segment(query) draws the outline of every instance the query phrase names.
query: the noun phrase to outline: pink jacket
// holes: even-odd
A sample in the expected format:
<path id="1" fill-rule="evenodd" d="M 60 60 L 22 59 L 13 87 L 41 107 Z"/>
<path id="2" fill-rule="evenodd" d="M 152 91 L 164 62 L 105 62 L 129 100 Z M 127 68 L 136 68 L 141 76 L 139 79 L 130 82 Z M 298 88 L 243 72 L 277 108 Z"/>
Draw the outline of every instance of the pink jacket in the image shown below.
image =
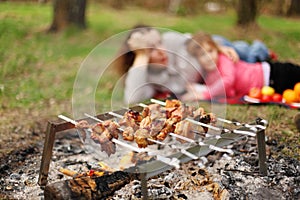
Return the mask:
<path id="1" fill-rule="evenodd" d="M 223 54 L 219 54 L 217 65 L 217 69 L 211 72 L 207 73 L 204 79 L 206 84 L 209 90 L 203 94 L 206 99 L 209 99 L 217 97 L 228 97 L 226 98 L 235 97 L 240 97 L 247 94 L 252 87 L 259 87 L 261 88 L 264 84 L 264 78 L 263 71 L 261 63 L 248 63 L 241 61 L 235 63 Z"/>

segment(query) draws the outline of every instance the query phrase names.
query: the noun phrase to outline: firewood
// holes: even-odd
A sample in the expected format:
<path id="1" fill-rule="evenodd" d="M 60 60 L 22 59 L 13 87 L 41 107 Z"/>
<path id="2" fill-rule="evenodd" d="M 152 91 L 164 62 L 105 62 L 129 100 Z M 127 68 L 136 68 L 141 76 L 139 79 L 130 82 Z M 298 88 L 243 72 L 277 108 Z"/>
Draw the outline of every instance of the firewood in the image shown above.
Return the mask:
<path id="1" fill-rule="evenodd" d="M 46 186 L 44 193 L 45 200 L 56 199 L 56 200 L 75 199 L 103 199 L 111 195 L 137 177 L 133 174 L 121 171 L 117 171 L 110 174 L 99 177 L 88 177 L 90 176 L 75 178 L 71 179 L 53 183 Z"/>

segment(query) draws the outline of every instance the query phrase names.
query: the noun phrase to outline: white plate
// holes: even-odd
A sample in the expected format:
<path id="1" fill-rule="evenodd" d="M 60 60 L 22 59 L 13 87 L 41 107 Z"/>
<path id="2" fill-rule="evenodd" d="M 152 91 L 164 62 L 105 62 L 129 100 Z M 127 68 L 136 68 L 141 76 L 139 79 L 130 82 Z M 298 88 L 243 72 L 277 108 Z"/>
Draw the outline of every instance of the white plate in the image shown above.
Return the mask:
<path id="1" fill-rule="evenodd" d="M 244 101 L 251 103 L 259 104 L 260 103 L 267 103 L 276 104 L 288 106 L 294 108 L 300 108 L 300 103 L 289 103 L 291 104 L 285 103 L 284 99 L 282 102 L 268 101 L 270 102 L 260 101 L 260 99 L 249 97 L 251 96 L 246 95 L 243 97 Z"/>

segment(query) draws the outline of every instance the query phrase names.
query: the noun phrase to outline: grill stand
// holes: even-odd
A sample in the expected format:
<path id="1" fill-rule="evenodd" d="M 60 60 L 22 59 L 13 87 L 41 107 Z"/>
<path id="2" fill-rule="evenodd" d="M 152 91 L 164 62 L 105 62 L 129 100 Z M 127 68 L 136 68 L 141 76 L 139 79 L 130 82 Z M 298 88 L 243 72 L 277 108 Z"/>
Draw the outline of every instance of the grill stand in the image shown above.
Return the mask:
<path id="1" fill-rule="evenodd" d="M 263 130 L 259 130 L 261 131 L 258 131 L 256 136 L 258 148 L 259 164 L 259 169 L 260 175 L 265 176 L 267 175 L 266 155 L 266 151 L 265 136 L 265 131 Z"/>
<path id="2" fill-rule="evenodd" d="M 57 132 L 60 132 L 69 129 L 74 128 L 74 125 L 68 122 L 62 123 L 50 122 L 49 120 L 47 127 L 47 128 L 44 145 L 42 156 L 41 164 L 40 169 L 38 183 L 40 186 L 44 186 L 47 184 L 47 180 L 48 176 L 49 168 L 52 156 L 53 147 L 54 147 L 55 136 Z"/>
<path id="3" fill-rule="evenodd" d="M 73 129 L 74 127 L 73 123 L 63 121 L 55 122 L 48 121 L 48 124 L 45 139 L 39 175 L 38 184 L 42 187 L 47 186 L 47 181 L 52 154 L 55 138 L 56 133 L 64 131 L 69 129 Z M 147 183 L 147 179 L 151 177 L 159 174 L 163 172 L 172 168 L 172 167 L 164 164 L 159 161 L 153 161 L 138 167 L 138 171 L 141 184 L 143 199 L 148 199 Z M 256 132 L 259 158 L 259 170 L 261 175 L 263 176 L 267 175 L 266 157 L 265 138 L 265 131 L 266 130 L 262 129 Z M 211 139 L 206 141 L 207 145 L 210 143 L 220 147 L 228 145 L 235 141 L 244 137 L 245 136 L 237 136 L 237 134 L 229 133 L 223 134 L 224 138 L 218 139 Z M 195 146 L 186 150 L 198 156 L 204 156 L 213 151 L 206 146 Z M 191 158 L 179 153 L 175 153 L 173 156 L 179 157 L 182 164 L 191 160 Z M 111 118 L 108 113 L 95 116 L 100 119 L 106 120 Z M 145 169 L 149 169 L 154 168 L 159 170 L 148 172 L 146 172 Z M 91 121 L 87 118 L 83 120 Z M 259 124 L 259 121 L 256 121 L 256 124 Z"/>

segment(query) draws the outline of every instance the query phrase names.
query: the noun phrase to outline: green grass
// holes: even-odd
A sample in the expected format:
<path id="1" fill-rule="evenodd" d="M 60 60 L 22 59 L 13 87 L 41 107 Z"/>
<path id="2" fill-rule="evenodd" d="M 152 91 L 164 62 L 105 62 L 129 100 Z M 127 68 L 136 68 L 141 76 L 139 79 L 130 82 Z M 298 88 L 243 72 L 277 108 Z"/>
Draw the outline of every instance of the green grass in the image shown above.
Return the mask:
<path id="1" fill-rule="evenodd" d="M 254 39 L 262 39 L 274 51 L 279 55 L 281 61 L 289 60 L 300 64 L 300 32 L 299 19 L 290 19 L 271 16 L 260 16 L 258 20 L 259 28 L 246 33 L 234 26 L 236 17 L 234 12 L 230 11 L 220 14 L 208 14 L 180 17 L 161 12 L 153 12 L 134 7 L 119 11 L 98 3 L 89 4 L 87 10 L 87 30 L 81 30 L 71 27 L 57 34 L 50 34 L 45 32 L 52 22 L 52 4 L 0 2 L 0 113 L 8 113 L 15 109 L 21 115 L 33 110 L 47 118 L 52 117 L 64 112 L 72 112 L 70 107 L 72 100 L 73 84 L 76 79 L 76 75 L 81 65 L 92 50 L 100 43 L 114 35 L 127 30 L 139 23 L 146 24 L 158 27 L 171 29 L 182 32 L 195 32 L 201 29 L 211 33 L 220 34 L 225 36 L 232 40 L 239 39 L 250 41 Z M 269 135 L 278 137 L 282 142 L 288 142 L 296 131 L 291 121 L 292 117 L 297 111 L 275 106 L 250 107 L 244 106 L 227 106 L 229 116 L 233 116 L 243 121 L 248 121 L 257 116 L 263 117 L 271 121 Z M 102 112 L 109 109 L 110 101 L 114 85 L 118 78 L 109 68 L 98 85 L 95 95 L 97 112 Z M 97 53 L 104 58 L 112 57 L 118 44 L 114 44 L 111 48 L 105 48 Z M 286 125 L 280 125 L 284 120 Z M 118 95 L 115 99 L 121 99 Z M 281 133 L 284 137 L 280 138 Z"/>
<path id="2" fill-rule="evenodd" d="M 231 39 L 239 39 L 252 40 L 255 36 L 265 40 L 269 47 L 279 54 L 281 59 L 291 59 L 295 61 L 300 61 L 299 51 L 300 47 L 300 28 L 297 20 L 292 20 L 267 16 L 262 16 L 257 20 L 261 28 L 255 35 L 251 34 L 241 37 L 239 32 L 235 30 L 235 16 L 233 12 L 229 12 L 225 14 L 208 14 L 196 16 L 180 17 L 172 16 L 164 13 L 156 12 L 153 15 L 150 11 L 134 8 L 118 11 L 100 4 L 89 5 L 87 9 L 87 22 L 89 29 L 82 31 L 72 27 L 59 34 L 48 34 L 44 31 L 50 26 L 52 18 L 52 8 L 51 4 L 26 3 L 15 3 L 5 2 L 0 4 L 0 30 L 1 34 L 0 39 L 1 44 L 0 49 L 0 56 L 1 68 L 0 75 L 1 85 L 5 87 L 1 92 L 1 103 L 10 108 L 34 105 L 35 103 L 54 96 L 60 99 L 66 99 L 70 98 L 70 92 L 67 88 L 71 88 L 76 72 L 80 64 L 93 48 L 102 41 L 122 31 L 127 30 L 136 24 L 141 23 L 175 30 L 183 32 L 194 32 L 200 29 L 213 33 L 221 34 Z M 54 87 L 59 85 L 63 89 L 68 91 L 61 94 L 60 90 Z M 50 84 L 55 86 L 45 89 L 45 86 Z"/>

